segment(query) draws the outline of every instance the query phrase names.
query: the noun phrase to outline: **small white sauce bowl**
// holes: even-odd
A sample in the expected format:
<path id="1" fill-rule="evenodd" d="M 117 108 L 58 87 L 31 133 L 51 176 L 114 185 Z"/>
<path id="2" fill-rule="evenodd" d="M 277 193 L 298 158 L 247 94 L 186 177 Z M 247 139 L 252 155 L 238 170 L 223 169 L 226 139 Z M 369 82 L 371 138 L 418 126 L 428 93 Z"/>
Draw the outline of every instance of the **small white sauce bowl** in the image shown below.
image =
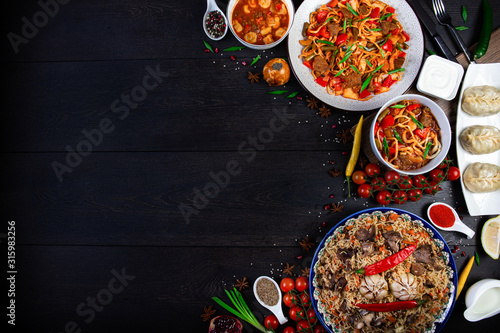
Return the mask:
<path id="1" fill-rule="evenodd" d="M 431 55 L 426 60 L 421 70 L 417 83 L 417 89 L 421 92 L 434 97 L 446 100 L 452 100 L 456 95 L 464 73 L 464 69 L 460 64 L 438 56 L 436 55 Z"/>

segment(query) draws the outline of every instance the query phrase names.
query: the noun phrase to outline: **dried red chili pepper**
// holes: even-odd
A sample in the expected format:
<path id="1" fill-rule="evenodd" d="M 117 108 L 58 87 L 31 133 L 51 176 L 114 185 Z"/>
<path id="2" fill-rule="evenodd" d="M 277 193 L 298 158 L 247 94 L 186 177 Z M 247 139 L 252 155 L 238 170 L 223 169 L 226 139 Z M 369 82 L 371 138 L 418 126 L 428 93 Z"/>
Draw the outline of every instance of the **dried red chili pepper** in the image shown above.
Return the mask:
<path id="1" fill-rule="evenodd" d="M 366 304 L 360 303 L 356 304 L 356 306 L 365 310 L 376 312 L 387 312 L 400 310 L 407 309 L 411 309 L 423 304 L 426 301 L 422 300 L 409 300 L 407 301 L 402 301 L 386 303 L 380 303 Z"/>
<path id="2" fill-rule="evenodd" d="M 413 253 L 417 246 L 417 244 L 413 244 L 403 249 L 396 253 L 376 263 L 372 264 L 360 269 L 356 270 L 356 273 L 367 275 L 373 275 L 388 270 L 397 265 L 403 261 L 407 258 Z"/>

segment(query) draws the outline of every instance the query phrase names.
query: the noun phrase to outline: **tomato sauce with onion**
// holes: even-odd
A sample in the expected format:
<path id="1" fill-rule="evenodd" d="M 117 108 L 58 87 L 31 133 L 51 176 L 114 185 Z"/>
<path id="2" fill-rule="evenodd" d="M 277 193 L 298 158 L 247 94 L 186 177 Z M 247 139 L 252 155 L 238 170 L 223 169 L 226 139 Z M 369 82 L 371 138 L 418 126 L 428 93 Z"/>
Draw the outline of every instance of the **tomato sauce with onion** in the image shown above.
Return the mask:
<path id="1" fill-rule="evenodd" d="M 232 26 L 235 33 L 243 40 L 251 44 L 261 45 L 270 44 L 282 38 L 286 33 L 289 23 L 289 13 L 286 4 L 281 0 L 239 0 L 236 4 L 232 14 Z"/>

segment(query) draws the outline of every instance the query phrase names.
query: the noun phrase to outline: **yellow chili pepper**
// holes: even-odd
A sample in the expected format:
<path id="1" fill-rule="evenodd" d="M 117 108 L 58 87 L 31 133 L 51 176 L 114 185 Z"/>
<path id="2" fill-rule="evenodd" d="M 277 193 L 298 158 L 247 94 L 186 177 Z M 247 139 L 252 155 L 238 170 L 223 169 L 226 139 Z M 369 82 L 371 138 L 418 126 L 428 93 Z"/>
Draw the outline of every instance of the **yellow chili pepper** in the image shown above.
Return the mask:
<path id="1" fill-rule="evenodd" d="M 458 280 L 457 290 L 457 294 L 456 299 L 458 299 L 458 297 L 460 294 L 464 286 L 471 269 L 474 261 L 474 256 L 472 256 L 465 267 L 460 276 Z"/>
<path id="2" fill-rule="evenodd" d="M 347 178 L 348 184 L 348 195 L 350 198 L 350 178 L 353 173 L 354 169 L 355 166 L 359 155 L 361 143 L 362 126 L 363 120 L 363 115 L 362 115 L 359 120 L 358 124 L 355 131 L 353 146 L 350 158 L 347 165 L 345 173 Z"/>

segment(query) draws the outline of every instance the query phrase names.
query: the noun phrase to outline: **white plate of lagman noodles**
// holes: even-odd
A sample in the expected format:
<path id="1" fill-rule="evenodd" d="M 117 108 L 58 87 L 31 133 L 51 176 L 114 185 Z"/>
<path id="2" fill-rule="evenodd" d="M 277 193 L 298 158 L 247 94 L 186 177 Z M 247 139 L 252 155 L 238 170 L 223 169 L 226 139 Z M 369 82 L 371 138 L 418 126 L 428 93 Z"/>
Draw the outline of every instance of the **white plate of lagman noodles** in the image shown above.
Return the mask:
<path id="1" fill-rule="evenodd" d="M 464 93 L 468 88 L 475 87 L 488 86 L 500 89 L 500 63 L 493 64 L 470 64 L 468 68 L 463 82 L 458 105 L 455 136 L 456 134 L 456 140 L 458 166 L 462 174 L 461 181 L 463 191 L 468 210 L 471 216 L 487 215 L 495 215 L 500 214 L 500 190 L 480 193 L 471 191 L 464 182 L 464 174 L 467 168 L 476 162 L 492 164 L 500 167 L 500 150 L 482 154 L 474 154 L 465 149 L 464 143 L 462 143 L 460 137 L 461 133 L 473 126 L 477 125 L 484 126 L 494 126 L 500 130 L 500 113 L 483 116 L 472 115 L 464 110 L 463 99 Z M 468 105 L 465 105 L 466 110 Z M 496 96 L 500 99 L 500 96 Z"/>

